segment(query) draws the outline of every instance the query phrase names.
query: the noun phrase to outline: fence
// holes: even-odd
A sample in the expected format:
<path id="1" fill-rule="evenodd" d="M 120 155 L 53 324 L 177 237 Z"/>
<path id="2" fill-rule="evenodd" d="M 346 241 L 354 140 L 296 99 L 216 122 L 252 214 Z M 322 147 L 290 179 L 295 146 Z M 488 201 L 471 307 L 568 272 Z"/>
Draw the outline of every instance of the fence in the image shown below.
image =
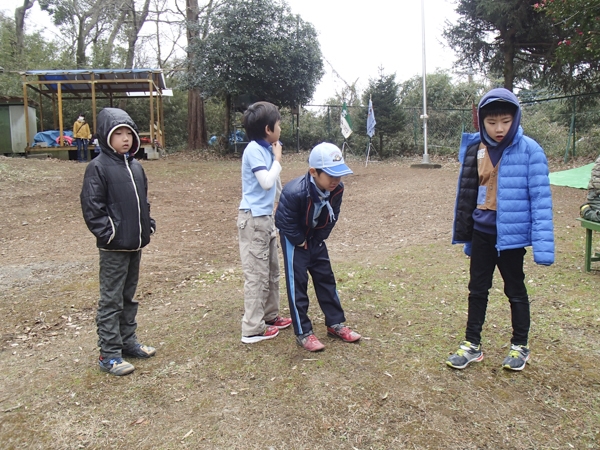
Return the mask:
<path id="1" fill-rule="evenodd" d="M 538 99 L 522 99 L 522 125 L 527 135 L 539 142 L 549 157 L 564 158 L 565 162 L 576 156 L 597 157 L 600 147 L 600 93 L 575 96 L 568 96 Z M 428 153 L 432 155 L 448 155 L 457 153 L 463 132 L 475 132 L 472 108 L 428 108 Z M 293 133 L 294 138 L 292 148 L 310 148 L 319 142 L 325 140 L 336 143 L 341 147 L 344 140 L 339 126 L 341 110 L 341 105 L 314 105 L 320 108 L 317 113 L 305 113 L 300 120 L 300 126 Z M 405 155 L 418 155 L 423 153 L 423 134 L 420 108 L 405 108 L 403 126 L 396 134 L 388 136 L 384 135 L 382 149 L 377 128 L 372 143 L 377 154 L 382 157 Z M 364 154 L 368 144 L 366 129 L 367 107 L 349 107 L 354 132 L 348 140 L 351 153 Z M 374 105 L 375 116 L 377 120 L 377 105 Z"/>

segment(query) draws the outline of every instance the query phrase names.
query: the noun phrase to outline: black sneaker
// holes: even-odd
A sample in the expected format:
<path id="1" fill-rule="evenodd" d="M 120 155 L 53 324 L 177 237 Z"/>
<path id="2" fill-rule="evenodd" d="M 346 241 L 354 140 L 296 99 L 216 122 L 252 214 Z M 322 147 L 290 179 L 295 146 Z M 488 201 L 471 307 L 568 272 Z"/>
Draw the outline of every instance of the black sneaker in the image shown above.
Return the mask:
<path id="1" fill-rule="evenodd" d="M 481 349 L 481 345 L 476 346 L 467 341 L 463 341 L 460 346 L 456 353 L 452 355 L 446 360 L 446 364 L 451 367 L 457 369 L 462 369 L 466 368 L 469 363 L 474 362 L 479 362 L 483 360 L 483 353 Z"/>
<path id="2" fill-rule="evenodd" d="M 122 354 L 130 357 L 139 358 L 149 358 L 156 355 L 156 349 L 152 347 L 144 345 L 138 343 L 132 347 L 126 347 L 122 349 Z"/>
<path id="3" fill-rule="evenodd" d="M 110 359 L 100 356 L 99 361 L 99 366 L 100 370 L 111 374 L 117 376 L 121 376 L 129 374 L 135 370 L 134 366 L 121 358 L 114 358 Z"/>
<path id="4" fill-rule="evenodd" d="M 508 356 L 504 360 L 502 366 L 505 369 L 516 371 L 520 371 L 524 369 L 526 364 L 530 357 L 530 351 L 527 345 L 516 345 L 512 344 Z"/>

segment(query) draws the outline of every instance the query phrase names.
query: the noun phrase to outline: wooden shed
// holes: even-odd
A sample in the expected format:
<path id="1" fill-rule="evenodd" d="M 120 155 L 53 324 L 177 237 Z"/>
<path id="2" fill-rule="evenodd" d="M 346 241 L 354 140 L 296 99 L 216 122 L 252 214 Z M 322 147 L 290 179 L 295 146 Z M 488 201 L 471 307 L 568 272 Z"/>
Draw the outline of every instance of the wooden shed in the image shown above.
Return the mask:
<path id="1" fill-rule="evenodd" d="M 64 138 L 65 126 L 70 129 L 71 123 L 65 124 L 63 113 L 63 102 L 71 100 L 91 100 L 92 118 L 88 121 L 93 134 L 97 127 L 96 121 L 99 110 L 97 103 L 99 99 L 106 99 L 110 107 L 117 107 L 116 101 L 120 99 L 144 97 L 148 99 L 149 115 L 149 123 L 143 124 L 137 123 L 143 141 L 142 148 L 149 159 L 159 158 L 158 150 L 165 147 L 163 97 L 172 95 L 172 91 L 167 89 L 162 69 L 86 69 L 82 70 L 33 70 L 22 73 L 24 102 L 33 97 L 40 105 L 45 101 L 51 101 L 54 127 L 58 132 L 58 147 L 46 147 L 34 146 L 34 142 L 28 139 L 25 149 L 26 154 L 37 152 L 63 152 L 77 148 L 67 145 Z M 26 135 L 30 136 L 30 122 L 26 107 L 25 116 Z M 42 107 L 38 109 L 39 124 L 43 123 Z M 42 129 L 35 131 L 47 131 Z"/>

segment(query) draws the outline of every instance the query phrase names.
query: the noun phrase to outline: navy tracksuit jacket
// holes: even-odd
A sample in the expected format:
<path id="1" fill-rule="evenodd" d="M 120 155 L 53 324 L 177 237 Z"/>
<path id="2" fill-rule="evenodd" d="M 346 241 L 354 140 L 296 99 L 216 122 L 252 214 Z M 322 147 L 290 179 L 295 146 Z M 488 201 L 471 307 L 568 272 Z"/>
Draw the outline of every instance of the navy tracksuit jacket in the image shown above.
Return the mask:
<path id="1" fill-rule="evenodd" d="M 311 174 L 307 174 L 291 181 L 283 188 L 275 219 L 276 226 L 279 230 L 284 259 L 286 283 L 290 310 L 295 334 L 302 335 L 312 331 L 312 324 L 308 316 L 309 299 L 308 294 L 308 273 L 311 275 L 319 304 L 325 316 L 326 326 L 346 322 L 337 292 L 335 278 L 331 266 L 325 241 L 338 220 L 344 187 L 341 182 L 331 193 L 329 199 L 335 219 L 331 218 L 327 206 L 323 207 L 317 220 L 317 225 L 313 226 L 315 200 L 319 202 L 314 185 L 310 182 Z M 305 246 L 299 246 L 305 242 Z"/>

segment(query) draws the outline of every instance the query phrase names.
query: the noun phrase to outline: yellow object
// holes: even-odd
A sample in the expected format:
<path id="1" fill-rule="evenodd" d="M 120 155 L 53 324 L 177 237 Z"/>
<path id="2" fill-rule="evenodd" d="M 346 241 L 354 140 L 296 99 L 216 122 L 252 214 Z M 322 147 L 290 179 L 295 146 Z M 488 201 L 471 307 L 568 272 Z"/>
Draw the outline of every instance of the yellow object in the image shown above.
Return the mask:
<path id="1" fill-rule="evenodd" d="M 85 139 L 91 139 L 91 134 L 89 126 L 87 122 L 78 120 L 74 123 L 73 128 L 73 136 L 74 138 Z"/>

